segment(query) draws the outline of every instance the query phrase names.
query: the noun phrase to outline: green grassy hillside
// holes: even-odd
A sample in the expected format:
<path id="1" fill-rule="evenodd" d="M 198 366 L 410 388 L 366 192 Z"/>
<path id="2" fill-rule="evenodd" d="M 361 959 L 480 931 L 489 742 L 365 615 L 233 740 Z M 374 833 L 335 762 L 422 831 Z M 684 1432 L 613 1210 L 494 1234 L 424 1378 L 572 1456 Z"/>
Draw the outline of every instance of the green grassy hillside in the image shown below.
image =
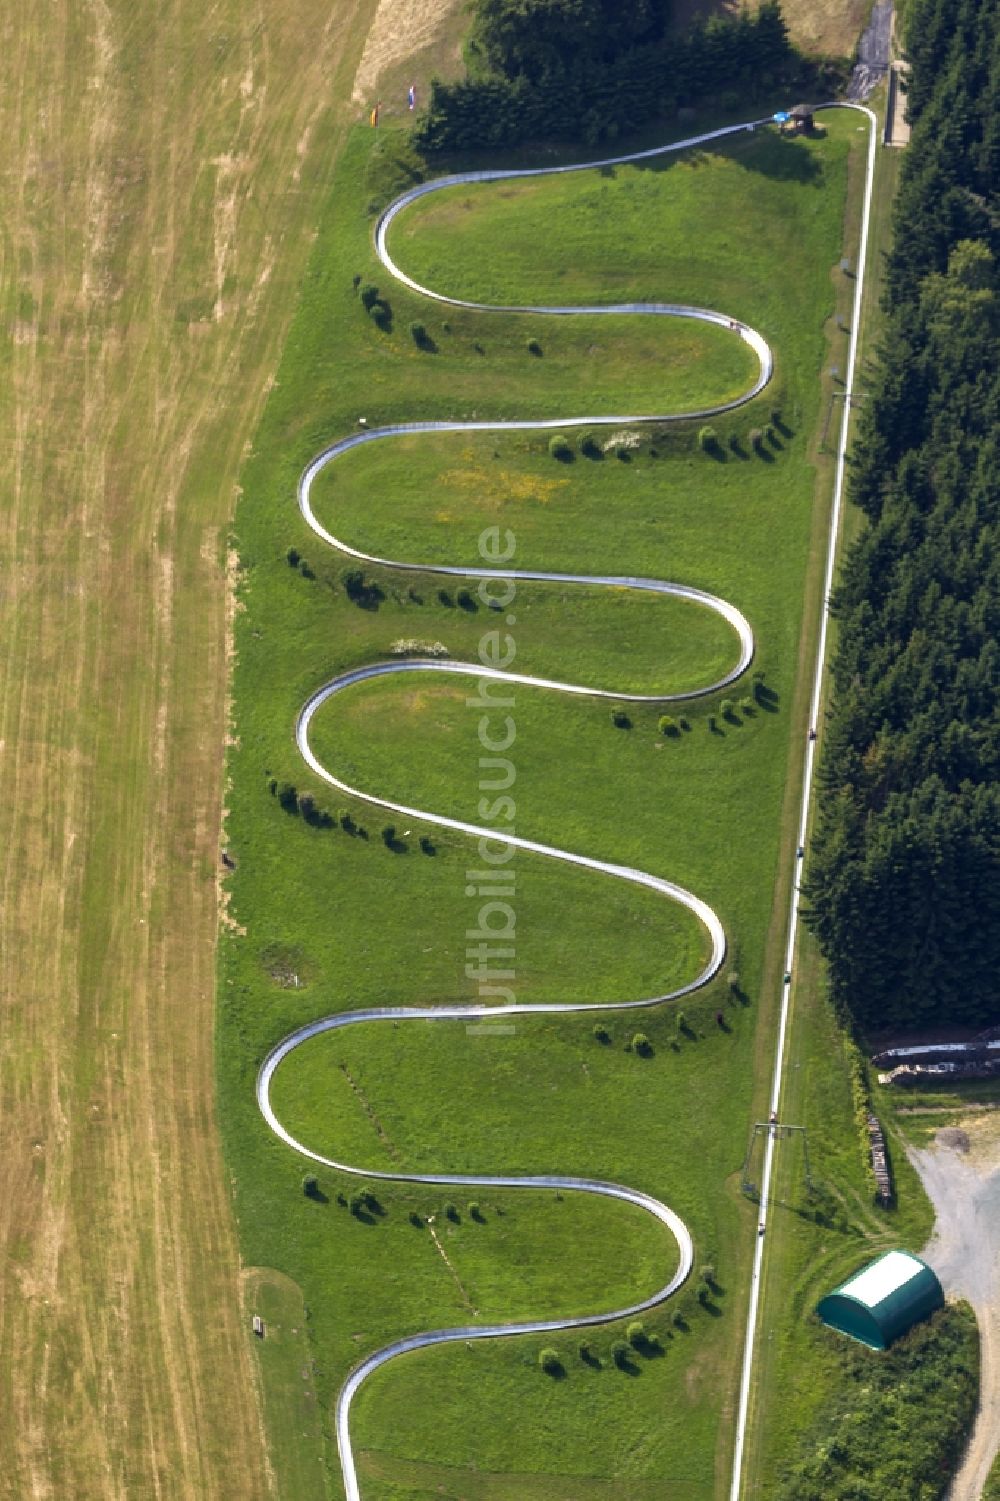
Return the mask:
<path id="1" fill-rule="evenodd" d="M 572 1337 L 453 1347 L 400 1360 L 369 1382 L 354 1410 L 366 1497 L 716 1496 L 725 1482 L 754 1212 L 738 1191 L 757 1068 L 773 1042 L 760 1006 L 773 902 L 791 761 L 795 783 L 805 725 L 794 705 L 827 519 L 810 459 L 843 224 L 849 155 L 863 143 L 852 119 L 830 118 L 826 132 L 806 143 L 758 133 L 679 160 L 431 197 L 395 225 L 391 247 L 407 270 L 459 295 L 508 301 L 649 298 L 711 305 L 760 328 L 777 352 L 777 377 L 755 404 L 717 422 L 718 456 L 700 451 L 696 425 L 642 428 L 624 457 L 577 455 L 561 464 L 530 435 L 424 437 L 367 445 L 327 469 L 316 489 L 317 513 L 344 541 L 391 559 L 472 564 L 484 525 L 513 530 L 518 566 L 652 575 L 717 592 L 748 614 L 758 641 L 757 680 L 711 697 L 672 707 L 678 733 L 662 735 L 657 707 L 628 707 L 630 728 L 615 727 L 607 703 L 515 690 L 517 832 L 679 880 L 717 908 L 731 941 L 727 971 L 693 1001 L 608 1020 L 609 1042 L 594 1039 L 594 1018 L 519 1019 L 512 1033 L 441 1023 L 364 1026 L 311 1042 L 280 1067 L 273 1096 L 284 1120 L 312 1146 L 373 1169 L 571 1171 L 616 1178 L 666 1199 L 691 1225 L 698 1263 L 715 1266 L 718 1290 L 699 1303 L 693 1286 L 648 1320 L 664 1351 L 619 1371 L 609 1359 L 615 1328 L 596 1330 L 588 1363 Z M 384 657 L 399 639 L 443 642 L 454 657 L 474 658 L 490 617 L 433 576 L 366 565 L 363 594 L 347 592 L 352 561 L 326 550 L 300 520 L 294 486 L 307 459 L 358 421 L 673 411 L 729 398 L 753 379 L 745 348 L 724 332 L 651 319 L 566 320 L 444 309 L 391 284 L 371 256 L 372 173 L 373 133 L 359 130 L 346 149 L 283 365 L 244 471 L 237 535 L 242 567 L 228 829 L 235 866 L 221 958 L 220 1091 L 246 1260 L 280 1269 L 303 1288 L 320 1403 L 329 1411 L 344 1374 L 362 1354 L 405 1333 L 489 1315 L 510 1318 L 616 1307 L 667 1280 L 675 1247 L 628 1209 L 518 1192 L 484 1194 L 480 1214 L 442 1220 L 445 1192 L 378 1186 L 379 1210 L 359 1219 L 340 1203 L 358 1184 L 320 1170 L 320 1200 L 302 1195 L 303 1162 L 269 1136 L 254 1103 L 255 1070 L 271 1043 L 305 1020 L 365 1005 L 476 1001 L 464 954 L 478 906 L 464 890 L 475 847 L 411 822 L 394 853 L 379 836 L 387 817 L 335 793 L 305 771 L 291 736 L 307 695 L 344 667 Z M 705 958 L 705 938 L 689 915 L 652 895 L 520 854 L 516 859 L 517 999 L 620 1000 L 658 993 L 692 978 Z M 712 681 L 737 655 L 730 630 L 698 607 L 609 590 L 523 585 L 511 610 L 518 669 L 610 688 L 683 692 Z M 473 820 L 480 799 L 478 717 L 452 679 L 368 683 L 319 712 L 312 740 L 324 763 L 358 787 Z M 292 782 L 331 811 L 349 810 L 369 837 L 308 825 L 269 793 L 272 780 Z M 351 277 L 378 284 L 392 323 L 380 330 L 361 307 Z M 554 1382 L 536 1364 L 541 1343 L 559 1346 L 567 1375 Z M 637 1029 L 650 1037 L 649 1058 L 624 1049 Z M 434 349 L 418 349 L 408 329 L 421 321 Z M 435 1214 L 439 1244 L 409 1216 Z M 749 433 L 773 427 L 757 453 Z"/>

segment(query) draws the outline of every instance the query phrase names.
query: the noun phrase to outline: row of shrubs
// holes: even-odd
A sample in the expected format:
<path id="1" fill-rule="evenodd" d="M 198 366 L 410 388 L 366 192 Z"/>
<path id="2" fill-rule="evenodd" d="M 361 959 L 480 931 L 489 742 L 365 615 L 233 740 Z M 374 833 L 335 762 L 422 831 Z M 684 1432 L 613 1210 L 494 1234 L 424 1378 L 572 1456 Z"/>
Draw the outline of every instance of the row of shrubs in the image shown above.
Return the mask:
<path id="1" fill-rule="evenodd" d="M 366 1188 L 349 1195 L 339 1190 L 335 1196 L 336 1203 L 341 1207 L 346 1208 L 357 1218 L 368 1216 L 385 1217 L 389 1212 L 371 1188 Z M 326 1199 L 315 1174 L 306 1174 L 302 1180 L 302 1192 L 308 1198 L 322 1202 Z M 445 1219 L 456 1225 L 462 1223 L 462 1213 L 454 1203 L 448 1201 L 440 1212 Z M 479 1224 L 487 1224 L 486 1215 L 480 1203 L 472 1200 L 466 1210 L 469 1219 Z M 408 1215 L 409 1222 L 416 1228 L 424 1228 L 438 1217 L 411 1210 Z"/>
<path id="2" fill-rule="evenodd" d="M 351 602 L 364 609 L 376 609 L 386 597 L 386 590 L 382 583 L 366 574 L 361 568 L 350 568 L 341 576 L 345 592 Z M 437 601 L 447 608 L 459 607 L 468 613 L 475 613 L 480 609 L 480 604 L 473 592 L 463 586 L 454 593 L 448 589 L 441 586 L 436 592 Z M 285 557 L 288 565 L 309 580 L 314 580 L 317 575 L 308 561 L 294 545 L 286 550 Z M 412 603 L 424 604 L 423 596 L 410 586 L 405 597 Z M 491 607 L 500 610 L 501 606 L 494 601 L 490 601 Z M 330 587 L 334 587 L 330 579 L 324 579 Z M 402 596 L 395 594 L 396 598 L 401 600 Z"/>
<path id="3" fill-rule="evenodd" d="M 738 701 L 724 698 L 719 705 L 721 717 L 734 726 L 739 726 L 743 721 L 739 718 L 740 713 L 749 718 L 754 717 L 759 706 L 758 701 L 751 695 L 745 695 Z M 670 739 L 679 739 L 682 733 L 690 732 L 692 725 L 686 717 L 675 718 L 670 715 L 663 715 L 658 720 L 658 729 L 661 735 Z M 633 728 L 633 722 L 627 711 L 620 708 L 612 708 L 610 718 L 615 728 L 626 730 Z M 717 730 L 717 716 L 709 715 L 706 719 L 709 730 Z"/>
<path id="4" fill-rule="evenodd" d="M 627 1324 L 624 1340 L 619 1338 L 612 1342 L 608 1352 L 612 1363 L 620 1370 L 630 1369 L 633 1354 L 652 1359 L 664 1353 L 664 1344 L 657 1332 L 648 1330 L 642 1320 L 636 1319 Z M 562 1352 L 548 1345 L 538 1352 L 538 1364 L 542 1371 L 557 1379 L 567 1375 L 567 1364 Z M 698 1303 L 703 1307 L 709 1304 L 712 1294 L 720 1291 L 713 1266 L 707 1264 L 700 1270 L 696 1295 Z M 593 1368 L 602 1368 L 602 1359 L 590 1340 L 584 1339 L 578 1345 L 577 1352 L 580 1362 Z M 671 1316 L 671 1326 L 678 1331 L 686 1331 L 688 1325 L 683 1308 L 676 1306 Z"/>
<path id="5" fill-rule="evenodd" d="M 332 812 L 318 803 L 311 793 L 299 791 L 293 783 L 269 777 L 268 788 L 284 811 L 294 816 L 299 816 L 312 827 L 333 829 L 338 828 L 348 835 L 366 840 L 370 837 L 368 830 L 356 820 L 349 810 L 339 809 Z M 386 824 L 380 831 L 382 840 L 386 847 L 398 852 L 407 848 L 399 837 L 396 825 Z M 436 855 L 438 848 L 430 837 L 426 834 L 419 836 L 419 847 L 424 854 Z"/>
<path id="6" fill-rule="evenodd" d="M 697 444 L 700 451 L 719 457 L 724 456 L 726 448 L 736 454 L 742 454 L 744 441 L 756 454 L 765 455 L 769 448 L 780 448 L 780 438 L 788 435 L 788 430 L 783 428 L 780 410 L 773 410 L 769 421 L 762 427 L 752 427 L 745 435 L 739 431 L 733 431 L 723 440 L 715 428 L 709 425 L 702 426 L 697 433 Z M 566 433 L 553 434 L 548 443 L 548 454 L 561 463 L 572 463 L 578 452 L 589 459 L 600 459 L 610 452 L 623 461 L 629 461 L 641 443 L 621 440 L 604 444 L 592 430 L 585 430 L 577 437 L 574 443 Z M 657 457 L 657 450 L 653 448 L 648 450 L 653 457 Z"/>
<path id="7" fill-rule="evenodd" d="M 697 436 L 698 447 L 704 452 L 714 455 L 721 455 L 726 447 L 736 454 L 741 452 L 744 439 L 743 435 L 737 431 L 731 432 L 724 442 L 714 427 L 710 425 L 704 425 L 699 430 Z M 746 435 L 746 441 L 752 450 L 762 455 L 765 451 L 765 444 L 774 447 L 780 446 L 780 436 L 784 435 L 782 431 L 781 415 L 779 411 L 772 411 L 769 421 L 762 427 L 752 427 Z"/>
<path id="8" fill-rule="evenodd" d="M 370 319 L 383 331 L 389 331 L 392 326 L 392 311 L 390 301 L 381 295 L 379 287 L 375 283 L 363 281 L 359 274 L 353 277 L 353 284 L 361 306 Z M 411 339 L 418 349 L 431 353 L 437 352 L 437 344 L 424 323 L 420 321 L 411 321 L 408 329 Z M 543 350 L 538 337 L 528 337 L 525 342 L 525 347 L 529 355 L 537 358 L 542 356 Z M 450 325 L 446 322 L 441 326 L 444 332 L 450 332 Z M 475 345 L 477 352 L 483 352 L 481 345 Z"/>
<path id="9" fill-rule="evenodd" d="M 643 1031 L 637 1031 L 624 1042 L 624 1050 L 643 1058 L 654 1057 L 655 1049 L 649 1037 Z M 696 1040 L 699 1034 L 682 1009 L 673 1013 L 677 1036 L 691 1041 Z M 596 1023 L 591 1030 L 595 1041 L 606 1048 L 614 1043 L 614 1036 L 607 1023 Z M 739 973 L 733 969 L 728 976 L 729 999 L 735 1003 L 743 998 Z M 720 1028 L 725 1029 L 725 1019 L 722 1011 L 715 1011 L 715 1021 Z"/>

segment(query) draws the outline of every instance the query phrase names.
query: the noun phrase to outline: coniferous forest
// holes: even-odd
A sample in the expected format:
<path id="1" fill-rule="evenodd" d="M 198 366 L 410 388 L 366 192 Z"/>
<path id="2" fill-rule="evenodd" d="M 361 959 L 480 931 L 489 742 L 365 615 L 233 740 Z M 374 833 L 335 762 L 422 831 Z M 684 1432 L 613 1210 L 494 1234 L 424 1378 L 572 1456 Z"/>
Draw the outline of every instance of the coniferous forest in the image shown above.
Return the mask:
<path id="1" fill-rule="evenodd" d="M 771 99 L 781 76 L 799 68 L 777 0 L 765 0 L 756 12 L 714 17 L 680 32 L 673 28 L 670 0 L 634 0 L 625 6 L 614 0 L 475 0 L 468 52 L 469 76 L 453 83 L 433 80 L 428 106 L 415 131 L 414 144 L 423 152 L 515 145 L 522 141 L 566 137 L 592 142 L 610 139 L 712 94 L 725 107 L 735 108 L 746 98 Z"/>
<path id="2" fill-rule="evenodd" d="M 805 885 L 809 919 L 828 962 L 834 996 L 866 1030 L 996 1022 L 1000 1008 L 1000 587 L 1000 304 L 997 175 L 1000 158 L 1000 0 L 912 0 L 908 26 L 912 138 L 902 164 L 884 298 L 885 334 L 873 366 L 852 459 L 849 496 L 867 518 L 864 530 L 849 548 L 833 603 L 839 635 L 832 665 L 832 702 L 822 756 L 817 830 Z"/>

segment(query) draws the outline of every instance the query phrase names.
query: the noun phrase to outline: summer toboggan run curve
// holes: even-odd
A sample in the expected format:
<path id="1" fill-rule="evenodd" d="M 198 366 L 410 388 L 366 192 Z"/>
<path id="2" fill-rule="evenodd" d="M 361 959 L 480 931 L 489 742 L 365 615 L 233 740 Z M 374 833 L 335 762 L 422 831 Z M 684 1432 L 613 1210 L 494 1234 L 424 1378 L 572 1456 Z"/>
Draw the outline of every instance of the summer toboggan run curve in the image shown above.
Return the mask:
<path id="1" fill-rule="evenodd" d="M 749 401 L 765 388 L 773 371 L 772 352 L 762 335 L 725 313 L 673 303 L 630 303 L 605 306 L 498 306 L 451 298 L 420 285 L 396 266 L 387 247 L 387 233 L 397 215 L 418 199 L 446 187 L 588 170 L 679 152 L 746 131 L 766 122 L 757 121 L 704 133 L 663 147 L 574 165 L 522 170 L 496 170 L 456 174 L 418 185 L 398 197 L 382 214 L 374 234 L 378 258 L 393 278 L 436 302 L 483 312 L 519 312 L 560 316 L 614 314 L 692 319 L 721 326 L 748 345 L 758 361 L 758 375 L 744 395 L 712 407 L 673 413 L 568 416 L 551 420 L 483 421 L 425 421 L 359 431 L 332 444 L 311 461 L 298 483 L 298 505 L 308 525 L 327 545 L 351 557 L 401 570 L 477 579 L 508 579 L 622 587 L 677 597 L 718 613 L 734 630 L 738 646 L 735 664 L 721 679 L 689 693 L 664 695 L 618 693 L 455 661 L 411 659 L 384 661 L 347 671 L 318 690 L 303 707 L 296 726 L 296 742 L 305 762 L 326 783 L 370 805 L 475 838 L 485 836 L 525 851 L 646 887 L 688 908 L 708 932 L 711 954 L 700 973 L 687 984 L 666 994 L 632 1001 L 548 1004 L 369 1008 L 325 1017 L 299 1028 L 274 1047 L 262 1063 L 257 1082 L 258 1105 L 271 1130 L 303 1158 L 366 1179 L 455 1187 L 545 1189 L 605 1196 L 638 1206 L 665 1225 L 677 1240 L 679 1259 L 676 1271 L 656 1293 L 628 1307 L 589 1316 L 451 1328 L 410 1335 L 367 1356 L 350 1373 L 336 1400 L 336 1432 L 347 1501 L 362 1501 L 349 1431 L 351 1403 L 360 1386 L 373 1372 L 400 1354 L 439 1344 L 581 1328 L 620 1320 L 660 1305 L 684 1283 L 692 1267 L 693 1247 L 688 1229 L 675 1211 L 648 1195 L 615 1183 L 550 1174 L 526 1177 L 462 1174 L 412 1174 L 372 1169 L 323 1156 L 296 1140 L 276 1116 L 270 1097 L 271 1082 L 280 1063 L 307 1039 L 361 1022 L 466 1019 L 521 1014 L 626 1011 L 662 1005 L 701 988 L 721 969 L 727 940 L 721 922 L 708 904 L 676 884 L 647 873 L 402 804 L 354 788 L 323 766 L 310 745 L 310 727 L 316 711 L 334 696 L 367 679 L 403 673 L 466 675 L 616 701 L 660 703 L 688 700 L 718 691 L 743 675 L 752 661 L 755 644 L 749 623 L 733 605 L 694 588 L 647 578 L 407 563 L 367 555 L 331 534 L 317 519 L 311 504 L 311 486 L 322 470 L 352 448 L 405 434 L 429 432 L 528 431 L 690 420 L 717 415 Z"/>

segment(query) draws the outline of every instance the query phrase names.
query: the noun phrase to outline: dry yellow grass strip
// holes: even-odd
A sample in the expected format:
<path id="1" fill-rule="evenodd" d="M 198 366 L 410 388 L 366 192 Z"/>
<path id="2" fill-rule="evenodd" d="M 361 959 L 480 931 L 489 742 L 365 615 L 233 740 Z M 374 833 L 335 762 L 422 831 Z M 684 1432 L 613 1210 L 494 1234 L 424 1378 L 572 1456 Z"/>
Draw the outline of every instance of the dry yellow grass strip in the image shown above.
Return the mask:
<path id="1" fill-rule="evenodd" d="M 225 711 L 225 539 L 237 469 L 287 326 L 339 128 L 334 100 L 348 99 L 373 0 L 157 0 L 49 0 L 0 11 L 0 289 L 8 332 L 0 391 L 0 782 L 0 1495 L 19 1498 L 230 1498 L 252 1501 L 271 1489 L 247 1341 L 239 1315 L 237 1249 L 212 1110 L 215 883 Z"/>

